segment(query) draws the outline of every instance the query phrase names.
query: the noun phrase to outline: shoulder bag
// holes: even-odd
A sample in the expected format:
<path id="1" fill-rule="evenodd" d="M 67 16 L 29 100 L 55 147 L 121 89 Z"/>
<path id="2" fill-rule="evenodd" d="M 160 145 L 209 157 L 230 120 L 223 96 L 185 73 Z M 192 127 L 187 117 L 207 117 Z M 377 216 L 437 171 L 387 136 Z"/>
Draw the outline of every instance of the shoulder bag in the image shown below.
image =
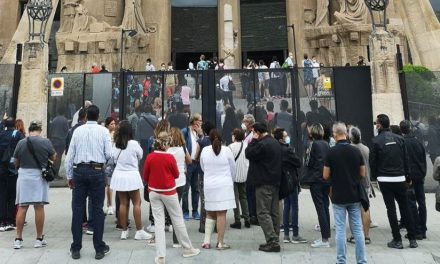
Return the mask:
<path id="1" fill-rule="evenodd" d="M 235 163 L 237 161 L 242 151 L 244 143 L 242 142 L 241 141 L 241 146 L 239 151 L 236 157 L 235 158 Z"/>
<path id="2" fill-rule="evenodd" d="M 111 178 L 116 167 L 117 163 L 117 162 L 122 151 L 122 148 L 121 150 L 117 157 L 116 161 L 111 164 L 110 165 L 106 167 L 105 174 L 106 172 L 107 177 L 110 177 Z"/>
<path id="3" fill-rule="evenodd" d="M 360 182 L 358 185 L 358 189 L 360 200 L 360 202 L 365 212 L 369 210 L 370 204 L 369 200 L 368 195 L 365 189 Z"/>
<path id="4" fill-rule="evenodd" d="M 42 172 L 42 177 L 48 182 L 50 182 L 54 180 L 55 176 L 55 172 L 54 170 L 52 161 L 48 159 L 47 165 L 44 169 L 36 156 L 33 146 L 31 142 L 28 137 L 26 140 L 27 146 L 29 150 L 32 155 L 34 160 L 36 163 L 40 168 Z"/>

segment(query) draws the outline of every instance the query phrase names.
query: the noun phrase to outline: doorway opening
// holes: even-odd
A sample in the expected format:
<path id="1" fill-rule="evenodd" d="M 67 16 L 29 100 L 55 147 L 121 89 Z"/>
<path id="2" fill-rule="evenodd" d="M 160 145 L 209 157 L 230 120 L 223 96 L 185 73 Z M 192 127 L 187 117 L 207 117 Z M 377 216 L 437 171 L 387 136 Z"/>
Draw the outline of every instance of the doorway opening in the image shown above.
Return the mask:
<path id="1" fill-rule="evenodd" d="M 248 62 L 246 61 L 250 60 L 254 60 L 258 65 L 259 61 L 259 60 L 263 60 L 266 66 L 270 67 L 269 66 L 272 61 L 272 57 L 276 56 L 281 66 L 286 56 L 286 50 L 271 50 L 267 51 L 243 51 L 242 54 L 243 63 L 243 67 L 247 67 Z"/>
<path id="2" fill-rule="evenodd" d="M 214 52 L 173 52 L 172 56 L 176 70 L 187 70 L 189 67 L 189 63 L 192 62 L 194 66 L 194 68 L 196 68 L 201 56 L 203 53 L 205 56 L 206 60 L 211 60 L 217 54 Z"/>

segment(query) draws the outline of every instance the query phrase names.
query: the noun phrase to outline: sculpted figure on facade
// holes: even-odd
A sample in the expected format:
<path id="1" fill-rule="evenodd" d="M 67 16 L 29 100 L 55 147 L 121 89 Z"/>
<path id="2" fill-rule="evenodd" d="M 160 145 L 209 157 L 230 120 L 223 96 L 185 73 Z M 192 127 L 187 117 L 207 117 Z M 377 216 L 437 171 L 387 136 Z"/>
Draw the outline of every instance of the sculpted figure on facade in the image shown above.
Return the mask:
<path id="1" fill-rule="evenodd" d="M 365 4 L 364 0 L 339 0 L 340 7 L 340 11 L 334 13 L 337 23 L 342 24 L 362 24 L 367 23 L 368 12 L 368 8 Z"/>
<path id="2" fill-rule="evenodd" d="M 141 6 L 140 4 L 140 0 L 126 0 L 125 3 L 124 18 L 123 16 L 122 26 L 124 29 L 131 30 L 135 30 L 139 33 L 145 33 L 147 32 L 146 25 L 142 12 Z"/>
<path id="3" fill-rule="evenodd" d="M 316 27 L 323 26 L 329 26 L 329 22 L 328 24 L 329 18 L 329 14 L 328 10 L 329 4 L 329 0 L 317 0 L 317 5 L 316 18 L 315 25 Z"/>

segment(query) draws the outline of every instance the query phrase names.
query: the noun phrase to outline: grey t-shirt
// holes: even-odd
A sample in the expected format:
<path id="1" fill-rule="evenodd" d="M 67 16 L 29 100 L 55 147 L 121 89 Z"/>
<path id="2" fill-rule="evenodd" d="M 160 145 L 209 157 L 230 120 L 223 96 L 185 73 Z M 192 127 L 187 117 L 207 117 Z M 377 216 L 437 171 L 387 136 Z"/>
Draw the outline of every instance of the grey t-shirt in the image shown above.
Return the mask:
<path id="1" fill-rule="evenodd" d="M 49 157 L 55 154 L 55 151 L 51 142 L 47 139 L 37 136 L 28 137 L 28 138 L 32 144 L 36 156 L 41 165 L 36 163 L 32 155 L 27 146 L 26 138 L 19 141 L 16 147 L 13 157 L 19 160 L 19 164 L 20 168 L 33 169 L 41 169 L 40 165 L 44 168 L 47 166 L 47 162 Z"/>

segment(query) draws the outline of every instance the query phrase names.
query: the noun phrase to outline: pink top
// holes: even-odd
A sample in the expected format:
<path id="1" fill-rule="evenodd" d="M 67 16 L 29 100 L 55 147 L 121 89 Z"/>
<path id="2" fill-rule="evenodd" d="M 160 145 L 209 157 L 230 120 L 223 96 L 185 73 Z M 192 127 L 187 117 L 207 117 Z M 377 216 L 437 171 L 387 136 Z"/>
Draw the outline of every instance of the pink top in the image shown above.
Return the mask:
<path id="1" fill-rule="evenodd" d="M 190 105 L 190 95 L 191 89 L 190 87 L 185 85 L 186 86 L 182 86 L 181 91 L 181 97 L 183 105 Z"/>

